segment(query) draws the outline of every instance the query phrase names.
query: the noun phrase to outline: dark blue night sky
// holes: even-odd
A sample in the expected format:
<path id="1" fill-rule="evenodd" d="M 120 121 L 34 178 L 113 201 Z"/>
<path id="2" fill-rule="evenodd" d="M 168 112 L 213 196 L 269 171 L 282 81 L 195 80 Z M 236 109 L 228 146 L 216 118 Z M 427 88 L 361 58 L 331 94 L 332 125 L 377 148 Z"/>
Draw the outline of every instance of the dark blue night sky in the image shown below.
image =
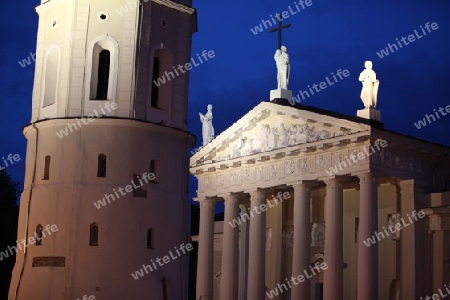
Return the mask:
<path id="1" fill-rule="evenodd" d="M 301 90 L 306 90 L 308 85 L 318 84 L 339 69 L 350 71 L 350 76 L 304 100 L 300 103 L 354 116 L 363 105 L 359 97 L 361 85 L 357 79 L 364 66 L 364 61 L 371 60 L 380 82 L 377 107 L 382 113 L 382 121 L 387 129 L 449 146 L 450 114 L 418 130 L 414 123 L 441 107 L 450 105 L 450 58 L 450 2 L 446 0 L 426 1 L 422 0 L 398 1 L 387 0 L 369 1 L 349 1 L 312 0 L 312 5 L 303 9 L 299 3 L 291 0 L 232 0 L 228 1 L 194 0 L 194 6 L 198 11 L 198 32 L 193 36 L 192 57 L 204 50 L 213 50 L 216 56 L 191 71 L 189 102 L 189 130 L 198 136 L 198 146 L 201 142 L 201 126 L 197 112 L 206 112 L 206 104 L 211 103 L 214 107 L 214 124 L 217 134 L 223 131 L 260 102 L 268 100 L 270 90 L 276 88 L 276 69 L 273 57 L 277 44 L 277 36 L 266 31 L 254 35 L 250 29 L 260 25 L 263 19 L 269 21 L 276 12 L 288 11 L 290 16 L 284 21 L 293 25 L 283 32 L 283 44 L 287 46 L 291 61 L 291 78 L 289 86 L 295 95 Z M 35 51 L 38 18 L 33 8 L 41 2 L 36 0 L 3 1 L 0 13 L 2 47 L 0 53 L 1 76 L 0 93 L 1 128 L 0 143 L 0 158 L 12 154 L 20 154 L 22 160 L 7 169 L 15 181 L 23 182 L 26 142 L 20 130 L 31 120 L 31 100 L 34 70 L 34 65 L 23 68 L 17 63 Z M 422 37 L 381 58 L 376 53 L 410 34 L 414 34 L 415 29 Z M 439 28 L 424 35 L 421 29 L 428 22 L 436 22 Z"/>

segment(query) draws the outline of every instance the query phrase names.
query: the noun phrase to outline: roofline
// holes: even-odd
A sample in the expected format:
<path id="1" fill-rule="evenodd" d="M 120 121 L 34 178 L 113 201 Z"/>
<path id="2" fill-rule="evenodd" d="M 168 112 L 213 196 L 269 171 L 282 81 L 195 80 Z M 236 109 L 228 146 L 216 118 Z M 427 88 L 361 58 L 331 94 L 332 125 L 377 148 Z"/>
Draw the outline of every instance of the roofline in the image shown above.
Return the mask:
<path id="1" fill-rule="evenodd" d="M 369 125 L 375 128 L 380 129 L 384 129 L 384 124 L 378 121 L 344 114 L 329 110 L 327 110 L 311 106 L 300 104 L 291 105 L 288 100 L 284 99 L 276 99 L 269 102 L 274 103 L 283 106 L 288 106 L 296 108 L 300 110 L 304 110 L 319 114 L 324 115 L 340 119 L 344 119 L 352 122 L 364 124 Z"/>
<path id="2" fill-rule="evenodd" d="M 374 120 L 367 119 L 355 116 L 351 116 L 333 111 L 323 109 L 311 106 L 300 104 L 291 105 L 288 100 L 282 99 L 276 99 L 269 102 L 284 106 L 290 106 L 301 110 L 305 110 L 316 113 L 336 118 L 348 120 L 353 122 L 365 124 L 384 132 L 390 133 L 408 138 L 413 139 L 417 141 L 423 142 L 437 146 L 450 149 L 450 147 L 445 145 L 429 141 L 415 137 L 390 130 L 384 128 L 384 124 L 378 121 Z"/>

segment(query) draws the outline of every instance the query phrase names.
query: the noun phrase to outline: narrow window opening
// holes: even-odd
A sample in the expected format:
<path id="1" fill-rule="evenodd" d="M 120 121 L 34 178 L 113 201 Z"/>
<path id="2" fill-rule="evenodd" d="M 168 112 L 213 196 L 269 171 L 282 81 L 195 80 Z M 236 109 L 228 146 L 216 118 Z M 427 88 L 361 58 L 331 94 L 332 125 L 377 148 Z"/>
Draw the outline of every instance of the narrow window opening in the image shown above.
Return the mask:
<path id="1" fill-rule="evenodd" d="M 99 53 L 99 57 L 97 89 L 96 100 L 107 100 L 108 96 L 108 89 L 110 73 L 111 58 L 110 51 L 108 50 L 103 50 Z"/>
<path id="2" fill-rule="evenodd" d="M 97 177 L 106 177 L 106 155 L 102 154 L 99 154 L 98 157 L 98 164 Z"/>
<path id="3" fill-rule="evenodd" d="M 166 277 L 163 277 L 162 281 L 163 293 L 163 300 L 168 300 L 169 298 L 169 290 L 168 281 Z"/>
<path id="4" fill-rule="evenodd" d="M 143 198 L 147 198 L 147 190 L 143 189 L 142 187 L 145 183 L 145 181 L 141 179 L 141 177 L 137 174 L 133 174 L 133 185 L 134 183 L 133 197 Z"/>
<path id="5" fill-rule="evenodd" d="M 90 226 L 90 236 L 89 245 L 92 246 L 98 246 L 98 225 L 96 223 L 92 223 Z"/>
<path id="6" fill-rule="evenodd" d="M 157 177 L 157 162 L 156 160 L 152 160 L 150 161 L 149 172 L 150 174 L 154 174 L 154 179 L 149 181 L 152 183 L 157 183 L 156 179 Z"/>
<path id="7" fill-rule="evenodd" d="M 159 58 L 155 57 L 154 56 L 153 65 L 152 85 L 151 96 L 151 106 L 154 107 L 158 107 L 159 97 L 159 86 L 160 86 L 162 82 L 157 79 L 160 77 L 160 62 Z"/>
<path id="8" fill-rule="evenodd" d="M 151 227 L 147 232 L 147 248 L 150 249 L 155 249 L 154 244 L 154 231 Z"/>
<path id="9" fill-rule="evenodd" d="M 50 163 L 51 157 L 49 156 L 45 156 L 45 158 L 44 173 L 43 180 L 49 180 Z"/>
<path id="10" fill-rule="evenodd" d="M 36 228 L 36 241 L 35 245 L 40 246 L 38 245 L 42 245 L 43 229 L 42 225 L 40 224 L 38 224 Z"/>
<path id="11" fill-rule="evenodd" d="M 316 283 L 315 286 L 315 300 L 323 300 L 323 283 Z"/>

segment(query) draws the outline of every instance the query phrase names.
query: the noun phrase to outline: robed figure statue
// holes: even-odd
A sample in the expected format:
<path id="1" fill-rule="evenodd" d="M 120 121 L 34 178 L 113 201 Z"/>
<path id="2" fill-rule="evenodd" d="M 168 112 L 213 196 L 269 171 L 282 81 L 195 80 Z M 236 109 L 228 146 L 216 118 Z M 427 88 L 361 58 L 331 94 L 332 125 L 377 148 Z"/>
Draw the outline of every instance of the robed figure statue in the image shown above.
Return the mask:
<path id="1" fill-rule="evenodd" d="M 365 61 L 365 69 L 360 74 L 359 79 L 362 83 L 362 88 L 360 96 L 365 108 L 375 108 L 377 104 L 377 96 L 379 85 L 379 81 L 376 77 L 376 73 L 372 69 L 372 61 Z"/>
<path id="2" fill-rule="evenodd" d="M 202 128 L 203 146 L 207 145 L 214 137 L 214 130 L 212 122 L 213 117 L 212 110 L 213 107 L 210 103 L 207 107 L 207 113 L 203 115 L 204 114 L 200 113 L 199 112 L 200 120 L 202 123 Z"/>
<path id="3" fill-rule="evenodd" d="M 290 65 L 289 56 L 286 51 L 287 51 L 286 47 L 281 45 L 281 49 L 277 49 L 275 53 L 274 58 L 276 62 L 277 69 L 277 73 L 278 89 L 283 89 L 287 90 L 288 88 L 289 79 L 290 75 Z"/>

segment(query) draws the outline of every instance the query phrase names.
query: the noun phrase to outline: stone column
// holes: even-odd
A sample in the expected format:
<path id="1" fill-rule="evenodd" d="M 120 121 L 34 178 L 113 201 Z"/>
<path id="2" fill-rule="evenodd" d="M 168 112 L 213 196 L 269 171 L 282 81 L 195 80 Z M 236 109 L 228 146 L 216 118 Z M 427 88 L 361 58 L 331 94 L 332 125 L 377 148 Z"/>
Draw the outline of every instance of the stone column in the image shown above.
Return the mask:
<path id="1" fill-rule="evenodd" d="M 427 266 L 432 264 L 432 259 L 424 255 L 425 240 L 423 236 L 425 231 L 424 226 L 424 219 L 415 220 L 413 216 L 414 210 L 417 219 L 418 207 L 424 207 L 424 186 L 416 180 L 403 180 L 399 182 L 400 190 L 400 201 L 402 224 L 399 241 L 400 247 L 400 280 L 401 300 L 416 299 L 422 295 L 427 295 L 432 287 L 431 279 L 427 276 L 425 271 Z"/>
<path id="2" fill-rule="evenodd" d="M 197 286 L 196 299 L 213 299 L 213 263 L 214 241 L 214 224 L 215 200 L 209 199 L 203 199 L 201 200 L 197 200 L 200 204 L 199 250 L 198 255 L 197 278 Z"/>
<path id="3" fill-rule="evenodd" d="M 224 196 L 225 204 L 225 211 L 223 227 L 224 227 L 222 254 L 221 274 L 220 293 L 220 300 L 237 300 L 238 296 L 238 281 L 239 277 L 238 270 L 238 247 L 239 249 L 238 233 L 239 227 L 233 221 L 238 218 L 238 199 L 236 195 Z M 232 223 L 235 227 L 231 226 Z"/>
<path id="4" fill-rule="evenodd" d="M 249 259 L 248 276 L 247 299 L 265 299 L 265 242 L 266 220 L 266 215 L 265 210 L 267 209 L 265 195 L 262 191 L 250 192 L 250 202 L 251 200 L 250 214 L 251 218 L 250 223 L 249 246 Z"/>
<path id="5" fill-rule="evenodd" d="M 325 262 L 328 267 L 324 272 L 324 300 L 343 300 L 343 190 L 342 185 L 338 179 L 335 178 L 326 180 L 325 217 L 325 239 L 324 254 Z"/>
<path id="6" fill-rule="evenodd" d="M 367 239 L 371 238 L 378 229 L 378 188 L 377 179 L 372 173 L 367 173 L 358 176 L 360 180 L 360 193 L 359 224 L 358 247 L 357 284 L 357 300 L 378 300 L 378 244 L 376 243 L 368 247 L 364 243 Z"/>
<path id="7" fill-rule="evenodd" d="M 294 193 L 294 231 L 293 252 L 292 273 L 292 277 L 297 278 L 299 275 L 304 274 L 305 269 L 309 273 L 310 257 L 310 238 L 311 234 L 310 227 L 310 189 L 305 183 L 301 183 L 293 185 Z M 292 284 L 291 299 L 302 300 L 310 300 L 310 281 L 308 277 L 305 281 L 296 285 Z"/>
<path id="8" fill-rule="evenodd" d="M 240 248 L 239 271 L 239 300 L 246 300 L 247 289 L 248 259 L 248 249 L 249 243 L 248 236 L 249 226 L 248 222 L 243 222 L 240 226 Z M 248 209 L 244 204 L 239 205 L 241 212 L 241 216 L 247 213 Z"/>

